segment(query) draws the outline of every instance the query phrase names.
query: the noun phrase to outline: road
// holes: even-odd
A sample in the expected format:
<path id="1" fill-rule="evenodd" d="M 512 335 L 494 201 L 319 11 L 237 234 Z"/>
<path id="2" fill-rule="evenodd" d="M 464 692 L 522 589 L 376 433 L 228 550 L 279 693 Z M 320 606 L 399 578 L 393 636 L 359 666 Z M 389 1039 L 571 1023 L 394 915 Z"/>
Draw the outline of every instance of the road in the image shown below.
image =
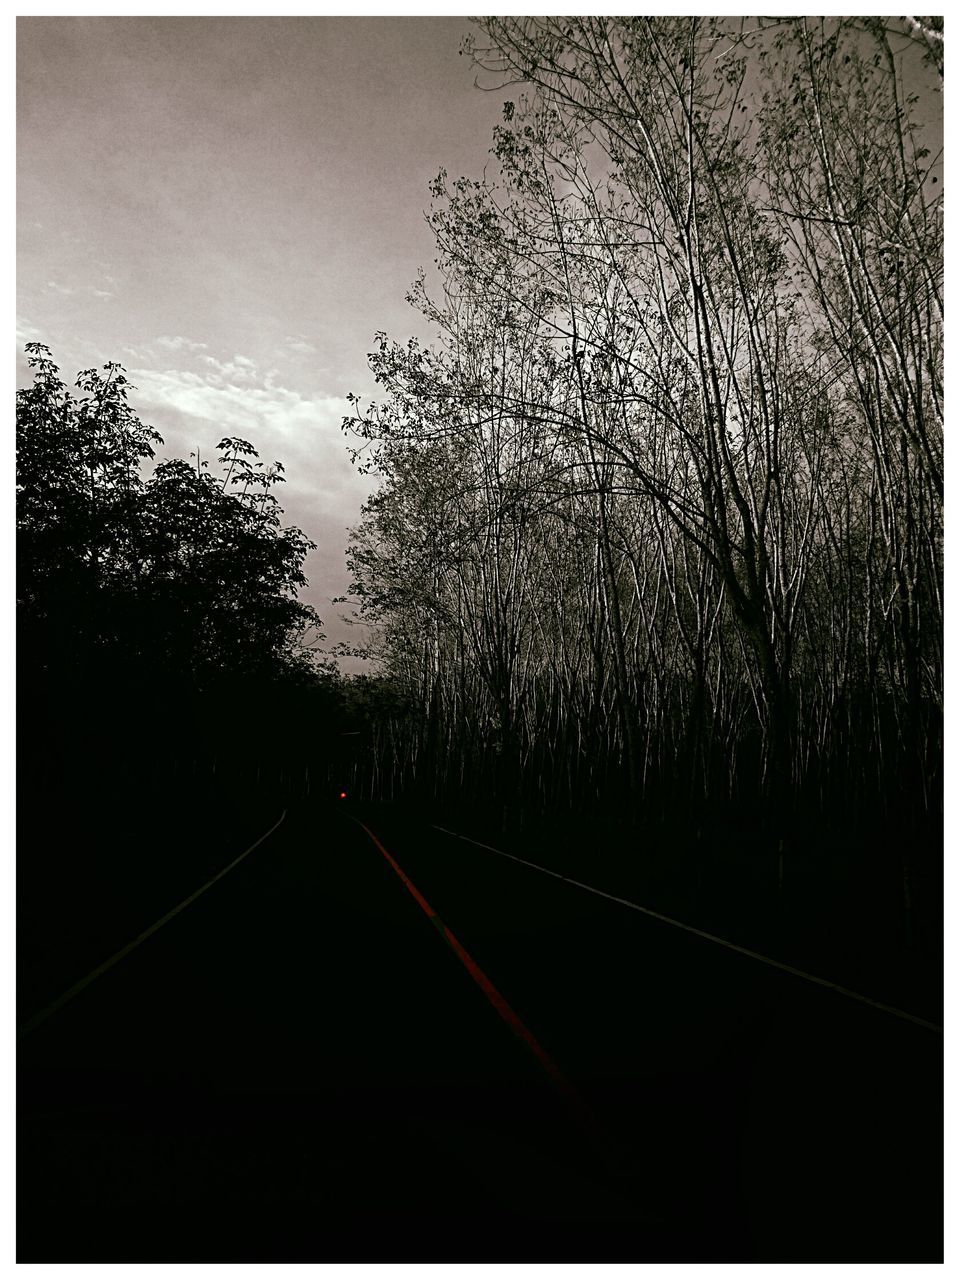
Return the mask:
<path id="1" fill-rule="evenodd" d="M 934 1261 L 942 1256 L 942 1039 L 934 1033 L 837 996 L 395 814 L 301 801 L 273 835 L 205 893 L 22 1041 L 18 1053 L 18 1261 L 491 1261 Z M 460 946 L 455 951 L 423 904 L 437 912 Z M 374 831 L 394 866 L 355 820 Z"/>

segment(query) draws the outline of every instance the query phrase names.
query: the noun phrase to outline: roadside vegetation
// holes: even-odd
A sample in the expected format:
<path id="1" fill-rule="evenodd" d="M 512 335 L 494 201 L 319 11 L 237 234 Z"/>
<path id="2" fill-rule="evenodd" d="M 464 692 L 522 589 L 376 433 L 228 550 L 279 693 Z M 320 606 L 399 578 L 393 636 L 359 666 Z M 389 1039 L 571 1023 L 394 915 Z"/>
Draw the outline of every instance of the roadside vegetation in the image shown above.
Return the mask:
<path id="1" fill-rule="evenodd" d="M 897 947 L 937 934 L 942 801 L 943 209 L 936 103 L 943 70 L 939 19 L 483 18 L 465 49 L 483 86 L 506 98 L 484 177 L 438 176 L 431 191 L 437 267 L 409 295 L 435 337 L 428 345 L 380 334 L 370 362 L 383 393 L 346 422 L 358 463 L 382 479 L 353 534 L 350 557 L 359 616 L 373 627 L 372 651 L 414 711 L 381 722 L 369 755 L 369 791 L 454 808 L 495 833 L 551 831 L 590 867 L 598 830 L 618 833 L 625 867 L 666 865 L 688 885 L 730 882 L 735 866 L 750 861 L 747 891 L 767 905 L 803 880 L 811 900 L 840 902 L 849 928 L 859 902 Z"/>

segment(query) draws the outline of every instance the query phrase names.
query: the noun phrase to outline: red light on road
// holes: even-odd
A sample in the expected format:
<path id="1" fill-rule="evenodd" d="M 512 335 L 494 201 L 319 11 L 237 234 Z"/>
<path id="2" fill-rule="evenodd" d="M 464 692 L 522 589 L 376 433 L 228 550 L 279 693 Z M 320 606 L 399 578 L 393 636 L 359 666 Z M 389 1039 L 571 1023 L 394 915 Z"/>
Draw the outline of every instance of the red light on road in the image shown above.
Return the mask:
<path id="1" fill-rule="evenodd" d="M 342 791 L 338 794 L 340 799 L 345 799 L 347 795 L 346 791 Z"/>

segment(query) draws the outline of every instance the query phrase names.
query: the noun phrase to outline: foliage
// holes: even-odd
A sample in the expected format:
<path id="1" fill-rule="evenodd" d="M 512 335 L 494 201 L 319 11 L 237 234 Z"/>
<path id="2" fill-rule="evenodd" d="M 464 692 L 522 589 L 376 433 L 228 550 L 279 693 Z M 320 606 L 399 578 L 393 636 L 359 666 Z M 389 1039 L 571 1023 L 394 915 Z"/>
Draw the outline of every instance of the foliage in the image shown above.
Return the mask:
<path id="1" fill-rule="evenodd" d="M 163 460 L 145 480 L 140 465 L 152 459 L 161 437 L 138 419 L 128 402 L 129 383 L 117 364 L 79 374 L 77 397 L 64 385 L 46 347 L 33 342 L 26 347 L 35 383 L 17 394 L 17 494 L 18 602 L 22 633 L 29 636 L 29 654 L 50 670 L 136 672 L 141 680 L 165 678 L 195 689 L 232 678 L 308 678 L 315 665 L 312 652 L 319 622 L 312 608 L 296 598 L 305 581 L 301 565 L 312 544 L 299 529 L 281 527 L 280 506 L 271 489 L 283 479 L 280 463 L 265 469 L 249 442 L 226 436 L 217 447 L 223 476 L 215 479 L 202 461 Z"/>
<path id="2" fill-rule="evenodd" d="M 362 615 L 376 623 L 384 667 L 420 708 L 394 767 L 439 796 L 466 791 L 541 809 L 627 804 L 652 811 L 762 802 L 781 839 L 798 807 L 921 816 L 936 812 L 942 712 L 942 195 L 914 85 L 935 68 L 942 35 L 931 20 L 810 19 L 484 18 L 466 47 L 481 75 L 527 91 L 506 104 L 493 144 L 498 169 L 481 179 L 437 177 L 431 193 L 441 293 L 431 298 L 422 276 L 409 298 L 434 329 L 433 346 L 379 339 L 370 360 L 384 397 L 346 420 L 361 459 L 383 479 L 354 534 L 350 560 Z"/>

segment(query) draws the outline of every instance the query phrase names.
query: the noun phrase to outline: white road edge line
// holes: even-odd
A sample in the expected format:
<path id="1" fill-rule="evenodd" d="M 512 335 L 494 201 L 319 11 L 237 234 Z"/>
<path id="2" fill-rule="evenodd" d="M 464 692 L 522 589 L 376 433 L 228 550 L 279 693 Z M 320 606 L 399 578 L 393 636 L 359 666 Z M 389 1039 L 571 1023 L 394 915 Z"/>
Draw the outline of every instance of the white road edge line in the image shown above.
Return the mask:
<path id="1" fill-rule="evenodd" d="M 17 1033 L 17 1041 L 22 1040 L 93 982 L 105 973 L 203 894 L 265 841 L 284 822 L 287 812 L 285 808 L 276 823 L 236 858 L 189 896 L 113 955 L 64 992 L 51 1003 L 28 1020 Z"/>
<path id="2" fill-rule="evenodd" d="M 625 899 L 618 897 L 506 852 L 435 824 L 430 824 L 434 829 L 455 838 L 492 852 L 614 902 L 770 966 L 864 1004 L 942 1034 L 943 1027 L 902 1010 L 879 1002 L 831 981 L 806 972 L 669 917 Z"/>

